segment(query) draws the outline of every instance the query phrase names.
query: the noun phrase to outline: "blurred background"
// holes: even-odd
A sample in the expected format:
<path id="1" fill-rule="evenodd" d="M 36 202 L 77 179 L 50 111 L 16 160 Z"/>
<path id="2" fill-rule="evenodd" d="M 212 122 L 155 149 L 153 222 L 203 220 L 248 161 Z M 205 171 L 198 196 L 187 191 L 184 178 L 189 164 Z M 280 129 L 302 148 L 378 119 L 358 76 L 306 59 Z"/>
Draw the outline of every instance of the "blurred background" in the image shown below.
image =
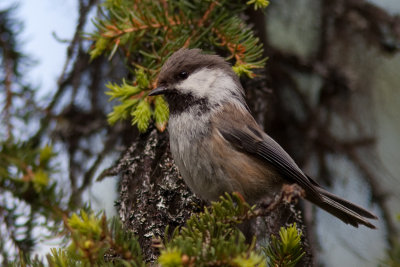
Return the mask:
<path id="1" fill-rule="evenodd" d="M 263 82 L 254 87 L 252 82 L 245 81 L 249 104 L 257 120 L 299 163 L 304 170 L 332 192 L 375 212 L 380 218 L 375 231 L 363 227 L 355 229 L 304 202 L 304 214 L 317 263 L 322 266 L 379 266 L 388 256 L 387 251 L 394 248 L 399 240 L 400 186 L 400 2 L 396 0 L 272 0 L 265 13 L 250 11 L 245 14 L 264 44 L 264 53 L 269 59 L 264 70 L 260 74 Z M 32 160 L 34 185 L 38 188 L 49 183 L 39 170 L 49 169 L 58 180 L 47 194 L 63 194 L 61 206 L 76 207 L 89 202 L 96 210 L 105 210 L 110 217 L 115 213 L 114 202 L 118 197 L 117 179 L 106 179 L 101 182 L 94 182 L 104 169 L 109 167 L 132 142 L 139 132 L 127 122 L 110 127 L 106 118 L 114 103 L 107 101 L 105 84 L 110 81 L 119 82 L 129 73 L 118 55 L 109 60 L 103 56 L 91 61 L 88 52 L 93 42 L 81 36 L 94 31 L 93 19 L 100 15 L 97 5 L 102 1 L 88 0 L 1 0 L 0 6 L 0 102 L 1 115 L 0 138 L 2 145 L 0 161 L 15 155 L 16 159 Z M 0 165 L 0 251 L 0 261 L 5 262 L 21 249 L 43 255 L 60 240 L 45 238 L 51 233 L 39 226 L 47 223 L 46 210 L 42 210 L 21 184 L 9 179 L 18 169 Z M 51 147 L 51 154 L 57 154 L 51 163 L 46 162 L 46 146 Z M 37 146 L 43 148 L 33 152 L 29 149 Z"/>

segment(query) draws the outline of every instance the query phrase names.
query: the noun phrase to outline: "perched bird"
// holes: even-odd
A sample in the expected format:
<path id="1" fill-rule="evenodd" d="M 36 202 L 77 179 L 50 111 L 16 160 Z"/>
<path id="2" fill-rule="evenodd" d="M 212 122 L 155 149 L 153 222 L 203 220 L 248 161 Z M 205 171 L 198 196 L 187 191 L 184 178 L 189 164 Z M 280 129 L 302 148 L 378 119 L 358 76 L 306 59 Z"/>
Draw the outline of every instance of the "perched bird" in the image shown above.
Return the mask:
<path id="1" fill-rule="evenodd" d="M 376 228 L 367 219 L 378 219 L 374 214 L 348 201 L 326 191 L 303 172 L 281 146 L 262 130 L 250 113 L 245 100 L 244 91 L 239 79 L 230 66 L 221 56 L 205 54 L 199 49 L 187 49 L 183 48 L 172 54 L 162 67 L 158 79 L 157 88 L 151 91 L 149 95 L 164 95 L 169 105 L 170 115 L 168 127 L 170 139 L 170 147 L 172 155 L 185 181 L 192 191 L 205 200 L 216 200 L 224 193 L 239 192 L 248 202 L 253 203 L 265 196 L 279 192 L 283 184 L 291 184 L 296 183 L 305 190 L 305 198 L 343 221 L 356 227 L 361 224 L 371 228 Z"/>

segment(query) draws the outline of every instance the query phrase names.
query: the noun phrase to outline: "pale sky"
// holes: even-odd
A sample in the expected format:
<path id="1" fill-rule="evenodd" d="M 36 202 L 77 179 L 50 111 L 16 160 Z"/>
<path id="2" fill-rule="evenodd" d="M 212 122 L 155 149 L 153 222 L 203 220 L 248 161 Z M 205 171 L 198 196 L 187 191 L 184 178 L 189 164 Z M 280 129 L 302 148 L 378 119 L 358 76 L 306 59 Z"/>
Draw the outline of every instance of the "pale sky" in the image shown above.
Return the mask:
<path id="1" fill-rule="evenodd" d="M 72 39 L 77 18 L 77 0 L 2 0 L 0 4 L 0 8 L 12 6 L 14 4 L 18 4 L 15 14 L 18 20 L 22 21 L 24 26 L 22 33 L 20 35 L 22 43 L 22 51 L 32 59 L 36 61 L 35 65 L 31 67 L 27 75 L 33 85 L 40 87 L 40 96 L 50 93 L 55 90 L 56 81 L 61 71 L 66 55 L 67 43 L 61 43 L 54 38 L 53 32 L 61 39 Z"/>

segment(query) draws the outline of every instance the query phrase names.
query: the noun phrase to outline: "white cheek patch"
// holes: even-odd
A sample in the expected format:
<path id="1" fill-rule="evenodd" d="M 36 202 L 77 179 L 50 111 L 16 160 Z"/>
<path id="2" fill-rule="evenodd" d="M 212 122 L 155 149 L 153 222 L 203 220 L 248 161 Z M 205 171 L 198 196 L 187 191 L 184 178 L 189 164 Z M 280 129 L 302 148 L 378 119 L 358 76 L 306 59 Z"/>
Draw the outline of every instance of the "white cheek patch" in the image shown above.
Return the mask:
<path id="1" fill-rule="evenodd" d="M 179 83 L 176 87 L 179 90 L 184 93 L 190 93 L 196 96 L 200 97 L 204 97 L 211 86 L 216 80 L 220 74 L 218 70 L 204 68 L 191 74 L 190 74 L 188 78 Z"/>
<path id="2" fill-rule="evenodd" d="M 192 94 L 193 96 L 201 98 L 208 98 L 209 101 L 213 102 L 218 103 L 224 100 L 228 97 L 232 97 L 232 92 L 235 92 L 236 94 L 240 94 L 240 90 L 235 83 L 232 78 L 232 77 L 222 71 L 223 70 L 217 69 L 204 68 L 189 75 L 189 77 L 176 85 L 176 89 L 184 93 Z"/>

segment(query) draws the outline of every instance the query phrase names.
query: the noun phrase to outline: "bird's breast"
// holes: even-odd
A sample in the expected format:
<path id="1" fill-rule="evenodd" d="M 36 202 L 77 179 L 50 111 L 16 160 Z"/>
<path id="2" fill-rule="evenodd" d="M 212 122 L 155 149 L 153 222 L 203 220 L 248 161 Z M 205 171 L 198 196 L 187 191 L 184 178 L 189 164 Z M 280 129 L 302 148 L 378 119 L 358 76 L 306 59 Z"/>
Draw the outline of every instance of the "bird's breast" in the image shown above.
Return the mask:
<path id="1" fill-rule="evenodd" d="M 207 115 L 197 116 L 192 113 L 184 112 L 177 116 L 171 115 L 169 122 L 170 149 L 175 162 L 183 178 L 192 191 L 204 199 L 209 200 L 217 200 L 219 195 L 223 194 L 224 190 L 227 186 L 223 182 L 217 183 L 219 177 L 223 177 L 223 172 L 221 166 L 215 165 L 211 158 L 212 152 L 208 143 L 211 132 L 210 121 Z"/>
<path id="2" fill-rule="evenodd" d="M 186 183 L 194 193 L 207 200 L 216 200 L 226 192 L 230 193 L 236 191 L 242 194 L 246 200 L 252 202 L 273 189 L 279 180 L 279 176 L 262 162 L 239 151 L 234 148 L 219 134 L 217 129 L 213 128 L 209 118 L 197 118 L 191 115 L 182 113 L 178 117 L 171 116 L 169 123 L 170 145 L 172 155 Z"/>

